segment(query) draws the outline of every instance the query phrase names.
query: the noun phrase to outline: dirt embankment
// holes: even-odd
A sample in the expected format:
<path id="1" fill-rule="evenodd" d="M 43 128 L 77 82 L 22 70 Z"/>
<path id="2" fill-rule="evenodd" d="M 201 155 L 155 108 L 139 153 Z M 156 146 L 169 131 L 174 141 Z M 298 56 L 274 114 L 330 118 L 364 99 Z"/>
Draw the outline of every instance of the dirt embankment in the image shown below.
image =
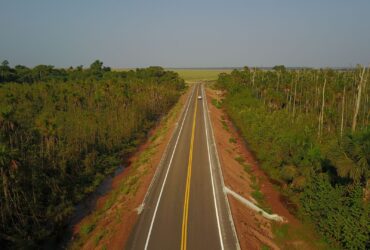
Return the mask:
<path id="1" fill-rule="evenodd" d="M 106 195 L 99 199 L 97 203 L 97 208 L 93 213 L 82 220 L 74 229 L 74 239 L 68 248 L 73 249 L 122 249 L 124 246 L 137 220 L 138 216 L 136 209 L 139 207 L 143 200 L 154 174 L 172 134 L 179 116 L 189 94 L 189 90 L 187 93 L 181 96 L 179 101 L 170 112 L 151 133 L 149 138 L 130 159 L 128 167 L 119 175 L 114 178 L 111 191 Z"/>
<path id="2" fill-rule="evenodd" d="M 292 236 L 286 235 L 293 231 L 302 232 L 302 226 L 298 220 L 290 213 L 281 200 L 280 194 L 274 187 L 266 175 L 260 168 L 257 162 L 223 109 L 215 102 L 218 98 L 214 90 L 207 88 L 207 99 L 215 138 L 222 167 L 225 185 L 234 191 L 270 213 L 277 214 L 284 217 L 288 222 L 287 224 L 272 222 L 262 216 L 244 205 L 233 197 L 228 195 L 232 214 L 241 248 L 244 249 L 314 249 L 314 247 L 298 236 L 292 234 Z"/>

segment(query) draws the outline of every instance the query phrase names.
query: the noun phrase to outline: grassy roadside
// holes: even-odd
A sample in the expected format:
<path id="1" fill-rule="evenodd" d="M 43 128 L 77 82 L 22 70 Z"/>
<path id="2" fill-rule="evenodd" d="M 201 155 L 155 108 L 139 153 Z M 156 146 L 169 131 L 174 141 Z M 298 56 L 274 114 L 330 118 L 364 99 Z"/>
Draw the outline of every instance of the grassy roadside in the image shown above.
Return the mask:
<path id="1" fill-rule="evenodd" d="M 164 118 L 160 122 L 154 132 L 145 144 L 148 145 L 140 152 L 138 152 L 130 166 L 124 171 L 130 171 L 123 178 L 116 187 L 113 188 L 105 197 L 101 205 L 90 215 L 85 218 L 79 226 L 79 230 L 75 237 L 67 249 L 95 248 L 104 249 L 109 249 L 108 244 L 111 245 L 111 240 L 119 231 L 119 225 L 123 223 L 127 220 L 127 216 L 123 216 L 124 213 L 131 213 L 135 208 L 132 201 L 137 193 L 139 188 L 148 188 L 141 185 L 146 184 L 142 179 L 150 173 L 151 168 L 156 167 L 152 165 L 151 159 L 158 153 L 162 154 L 159 145 L 167 143 L 168 134 L 176 121 L 183 106 L 185 99 L 183 95 L 176 104 Z"/>

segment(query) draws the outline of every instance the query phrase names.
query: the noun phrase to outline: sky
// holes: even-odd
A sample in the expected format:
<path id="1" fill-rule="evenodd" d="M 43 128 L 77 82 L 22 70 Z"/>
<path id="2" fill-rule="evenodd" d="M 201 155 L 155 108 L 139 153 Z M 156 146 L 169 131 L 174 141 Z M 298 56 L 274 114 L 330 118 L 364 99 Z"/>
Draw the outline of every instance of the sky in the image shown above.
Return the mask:
<path id="1" fill-rule="evenodd" d="M 212 67 L 273 66 L 279 64 L 290 66 L 325 67 L 348 67 L 370 63 L 370 0 L 188 0 L 62 0 L 0 0 L 0 61 L 8 60 L 12 66 L 19 64 L 31 67 L 40 64 L 47 64 L 63 67 L 83 65 L 87 66 L 97 59 L 114 68 L 143 67 L 154 65 L 166 67 Z"/>

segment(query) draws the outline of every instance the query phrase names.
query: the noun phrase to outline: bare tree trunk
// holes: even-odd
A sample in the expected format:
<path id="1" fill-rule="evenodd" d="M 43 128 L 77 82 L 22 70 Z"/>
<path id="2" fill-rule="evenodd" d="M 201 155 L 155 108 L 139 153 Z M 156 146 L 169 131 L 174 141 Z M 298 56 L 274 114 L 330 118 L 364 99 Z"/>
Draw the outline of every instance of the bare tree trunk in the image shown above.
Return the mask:
<path id="1" fill-rule="evenodd" d="M 358 86 L 358 91 L 357 93 L 356 104 L 353 118 L 352 125 L 352 132 L 355 132 L 357 123 L 357 118 L 358 116 L 361 99 L 362 90 L 362 86 L 365 78 L 364 79 L 366 68 L 367 67 L 364 67 L 361 74 L 360 79 Z"/>
<path id="2" fill-rule="evenodd" d="M 296 98 L 297 86 L 299 75 L 299 71 L 297 77 L 297 78 L 295 82 L 294 93 L 293 109 L 293 119 L 295 116 L 296 102 Z"/>
<path id="3" fill-rule="evenodd" d="M 256 68 L 254 68 L 253 72 L 252 83 L 252 87 L 254 87 L 255 80 Z"/>
<path id="4" fill-rule="evenodd" d="M 365 122 L 363 123 L 365 123 L 364 126 L 370 125 L 369 124 L 370 111 L 368 108 L 367 111 L 368 109 L 366 116 Z M 364 107 L 367 107 L 369 102 L 369 97 L 367 93 L 366 100 L 367 98 L 366 106 Z"/>
<path id="5" fill-rule="evenodd" d="M 345 86 L 343 90 L 342 105 L 342 111 L 341 120 L 341 124 L 340 135 L 342 139 L 343 133 L 344 119 L 344 115 L 345 99 L 346 90 Z"/>
<path id="6" fill-rule="evenodd" d="M 364 97 L 363 106 L 363 127 L 366 127 L 368 124 L 369 126 L 368 119 L 370 113 L 370 109 L 368 105 L 369 101 L 369 99 L 367 87 L 368 87 L 367 82 L 369 81 L 367 81 L 369 74 L 370 70 L 370 66 L 369 64 L 365 79 L 363 87 L 363 93 L 367 95 Z"/>
<path id="7" fill-rule="evenodd" d="M 288 111 L 289 109 L 289 115 L 292 109 L 292 100 L 293 86 L 294 78 L 292 78 L 292 82 L 290 83 L 289 94 L 289 107 Z"/>
<path id="8" fill-rule="evenodd" d="M 326 82 L 327 82 L 325 77 L 324 86 L 323 84 L 322 98 L 322 102 L 321 111 L 319 119 L 319 129 L 318 134 L 320 138 L 322 136 L 323 126 L 324 116 L 325 100 L 325 94 Z"/>
<path id="9" fill-rule="evenodd" d="M 318 82 L 318 78 L 317 76 L 313 77 L 315 78 L 315 113 L 318 108 L 319 106 L 319 91 Z"/>
<path id="10" fill-rule="evenodd" d="M 306 91 L 302 93 L 302 103 L 304 103 L 304 107 L 303 106 L 304 112 L 306 115 L 308 112 L 308 101 L 309 103 L 308 98 L 308 91 Z M 304 98 L 304 102 L 303 101 Z"/>
<path id="11" fill-rule="evenodd" d="M 303 105 L 302 106 L 303 102 L 303 93 L 304 93 L 303 91 L 304 87 L 304 83 L 301 83 L 300 86 L 300 95 L 298 100 L 299 102 L 299 108 L 298 106 L 299 110 L 299 113 L 302 113 Z"/>
<path id="12" fill-rule="evenodd" d="M 289 107 L 290 93 L 290 89 L 288 92 L 287 87 L 285 87 L 286 91 L 286 104 L 287 102 L 286 108 L 288 111 L 289 113 Z"/>

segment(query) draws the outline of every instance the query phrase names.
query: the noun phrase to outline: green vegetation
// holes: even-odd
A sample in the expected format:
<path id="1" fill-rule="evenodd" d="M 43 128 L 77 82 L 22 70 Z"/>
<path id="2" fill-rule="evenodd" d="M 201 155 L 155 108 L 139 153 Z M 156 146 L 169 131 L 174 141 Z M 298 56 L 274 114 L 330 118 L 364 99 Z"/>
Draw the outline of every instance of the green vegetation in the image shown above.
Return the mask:
<path id="1" fill-rule="evenodd" d="M 187 81 L 191 81 L 204 80 L 204 81 L 217 80 L 219 74 L 224 73 L 229 73 L 233 70 L 229 69 L 169 69 L 174 72 L 178 73 L 181 78 Z"/>
<path id="2" fill-rule="evenodd" d="M 31 69 L 21 66 L 11 67 L 4 61 L 0 68 L 0 225 L 0 245 L 4 248 L 37 248 L 43 240 L 56 234 L 65 224 L 68 218 L 73 212 L 75 204 L 96 188 L 107 175 L 113 172 L 115 168 L 125 160 L 147 136 L 147 132 L 166 114 L 177 101 L 185 86 L 176 73 L 165 71 L 159 67 L 153 67 L 124 72 L 113 72 L 100 61 L 96 61 L 87 69 L 82 68 L 56 69 L 51 66 L 41 65 Z M 134 176 L 125 182 L 125 192 L 135 192 L 138 177 Z M 94 228 L 93 224 L 81 228 L 81 234 L 89 234 Z"/>
<path id="3" fill-rule="evenodd" d="M 288 233 L 288 224 L 284 224 L 278 225 L 279 224 L 274 224 L 273 227 L 273 232 L 275 236 L 279 239 L 283 239 L 287 237 Z"/>
<path id="4" fill-rule="evenodd" d="M 217 87 L 227 91 L 223 104 L 227 112 L 248 143 L 269 176 L 281 184 L 281 189 L 298 207 L 298 214 L 303 219 L 311 221 L 326 240 L 345 249 L 365 249 L 369 247 L 369 213 L 368 202 L 370 163 L 370 134 L 369 69 L 361 67 L 352 70 L 338 71 L 327 69 L 313 70 L 315 69 L 288 70 L 283 66 L 279 66 L 270 71 L 252 70 L 246 67 L 241 71 L 234 71 L 230 74 L 221 74 L 217 82 Z"/>
<path id="5" fill-rule="evenodd" d="M 96 236 L 95 236 L 94 240 L 95 246 L 97 246 L 101 240 L 102 238 L 103 240 L 104 236 L 109 232 L 105 229 L 103 230 Z"/>
<path id="6" fill-rule="evenodd" d="M 234 158 L 241 166 L 243 166 L 244 171 L 250 174 L 251 172 L 251 166 L 247 163 L 246 163 L 245 159 L 241 156 L 236 156 L 238 157 Z M 255 177 L 253 176 L 252 176 L 253 178 Z M 236 143 L 236 140 L 235 141 Z"/>
<path id="7" fill-rule="evenodd" d="M 85 225 L 81 227 L 81 234 L 84 235 L 89 235 L 87 234 L 91 233 L 95 226 L 94 224 L 87 224 L 89 225 Z"/>
<path id="8" fill-rule="evenodd" d="M 251 167 L 250 165 L 246 163 L 245 159 L 241 156 L 238 156 L 233 159 L 236 161 L 242 166 L 243 166 L 244 171 L 248 173 L 250 175 L 252 184 L 250 185 L 253 190 L 253 192 L 251 194 L 252 196 L 255 200 L 260 208 L 269 213 L 271 213 L 271 209 L 266 203 L 265 197 L 263 193 L 261 192 L 260 187 L 259 181 L 257 179 L 253 174 L 251 171 Z"/>
<path id="9" fill-rule="evenodd" d="M 237 142 L 235 138 L 231 137 L 230 139 L 229 137 L 229 142 L 235 144 Z"/>
<path id="10" fill-rule="evenodd" d="M 338 246 L 329 246 L 329 244 L 323 240 L 318 240 L 314 234 L 312 234 L 313 230 L 311 225 L 306 223 L 304 226 L 300 227 L 292 226 L 291 224 L 287 224 L 283 223 L 273 222 L 272 225 L 272 232 L 274 236 L 274 241 L 278 244 L 281 249 L 293 250 L 300 249 L 316 249 L 335 250 L 339 249 Z"/>
<path id="11" fill-rule="evenodd" d="M 222 105 L 220 104 L 222 103 L 213 98 L 211 101 L 214 106 L 219 109 L 220 109 Z"/>
<path id="12" fill-rule="evenodd" d="M 221 117 L 221 122 L 223 126 L 224 129 L 229 132 L 230 131 L 227 123 L 224 117 Z"/>
<path id="13" fill-rule="evenodd" d="M 262 245 L 261 248 L 261 250 L 270 250 L 270 248 L 268 246 L 264 245 Z"/>
<path id="14" fill-rule="evenodd" d="M 259 181 L 246 166 L 244 166 L 244 170 L 250 174 L 252 183 L 250 185 L 253 190 L 253 191 L 251 194 L 257 203 L 259 207 L 268 213 L 272 214 L 272 210 L 271 209 L 266 202 L 265 196 L 264 195 L 261 191 L 260 189 L 260 185 Z"/>
<path id="15" fill-rule="evenodd" d="M 245 159 L 241 156 L 237 156 L 236 158 L 235 156 L 235 160 L 240 164 L 243 165 L 245 163 Z"/>

